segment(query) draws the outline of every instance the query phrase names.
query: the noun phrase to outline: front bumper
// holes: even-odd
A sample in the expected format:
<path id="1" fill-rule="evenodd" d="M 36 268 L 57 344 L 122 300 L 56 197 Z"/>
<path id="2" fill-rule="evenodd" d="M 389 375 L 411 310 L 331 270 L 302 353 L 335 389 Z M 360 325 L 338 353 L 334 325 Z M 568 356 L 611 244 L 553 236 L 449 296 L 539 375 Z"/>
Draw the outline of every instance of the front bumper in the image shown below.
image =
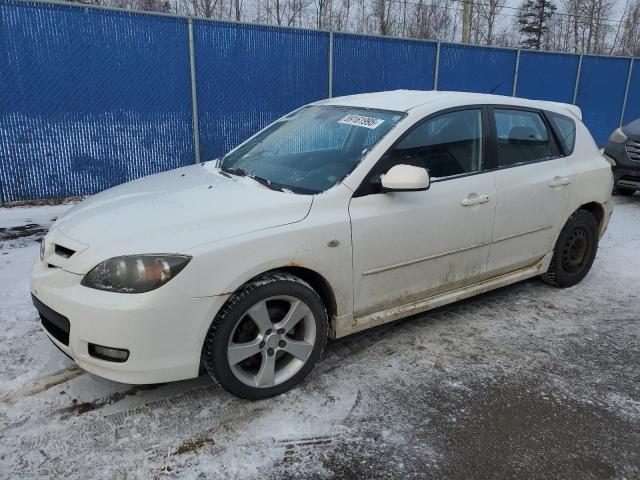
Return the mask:
<path id="1" fill-rule="evenodd" d="M 633 188 L 640 189 L 640 160 L 631 157 L 628 151 L 629 144 L 635 144 L 635 142 L 629 141 L 625 144 L 617 144 L 609 141 L 605 150 L 605 154 L 614 159 L 616 165 L 612 167 L 614 178 L 614 186 L 619 187 Z"/>
<path id="2" fill-rule="evenodd" d="M 224 297 L 191 298 L 177 291 L 168 284 L 154 291 L 141 294 L 122 294 L 91 289 L 80 285 L 82 276 L 67 272 L 60 268 L 49 268 L 46 263 L 39 261 L 34 265 L 31 275 L 31 292 L 43 322 L 44 331 L 54 344 L 77 363 L 82 368 L 93 374 L 120 382 L 137 384 L 165 382 L 197 377 L 199 372 L 201 350 L 205 335 L 214 316 L 225 301 Z M 89 354 L 89 344 L 129 350 L 129 356 L 125 362 L 119 363 L 94 357 Z"/>
<path id="3" fill-rule="evenodd" d="M 616 187 L 620 187 L 640 189 L 640 167 L 636 169 L 621 168 L 616 166 L 617 167 L 613 167 L 614 180 L 614 184 Z"/>

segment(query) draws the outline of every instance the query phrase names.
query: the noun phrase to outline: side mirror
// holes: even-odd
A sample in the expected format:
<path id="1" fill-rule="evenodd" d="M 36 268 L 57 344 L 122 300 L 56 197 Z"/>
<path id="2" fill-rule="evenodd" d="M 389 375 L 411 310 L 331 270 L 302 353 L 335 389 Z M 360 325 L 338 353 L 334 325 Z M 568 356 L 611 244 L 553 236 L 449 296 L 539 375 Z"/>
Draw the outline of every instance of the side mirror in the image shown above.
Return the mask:
<path id="1" fill-rule="evenodd" d="M 381 177 L 381 183 L 383 191 L 387 192 L 398 191 L 420 191 L 427 190 L 430 185 L 430 178 L 427 170 L 423 168 L 407 165 L 395 165 L 386 174 Z"/>

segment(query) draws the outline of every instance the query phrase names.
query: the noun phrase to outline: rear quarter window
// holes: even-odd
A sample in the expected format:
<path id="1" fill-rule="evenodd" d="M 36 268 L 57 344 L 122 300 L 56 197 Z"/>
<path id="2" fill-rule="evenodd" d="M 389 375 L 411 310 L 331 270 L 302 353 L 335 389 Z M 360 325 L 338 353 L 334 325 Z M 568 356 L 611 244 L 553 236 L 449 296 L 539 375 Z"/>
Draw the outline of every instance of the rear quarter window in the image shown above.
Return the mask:
<path id="1" fill-rule="evenodd" d="M 573 152 L 575 147 L 576 125 L 574 120 L 567 116 L 553 112 L 546 112 L 548 117 L 552 124 L 556 132 L 562 149 L 565 156 L 570 156 Z"/>

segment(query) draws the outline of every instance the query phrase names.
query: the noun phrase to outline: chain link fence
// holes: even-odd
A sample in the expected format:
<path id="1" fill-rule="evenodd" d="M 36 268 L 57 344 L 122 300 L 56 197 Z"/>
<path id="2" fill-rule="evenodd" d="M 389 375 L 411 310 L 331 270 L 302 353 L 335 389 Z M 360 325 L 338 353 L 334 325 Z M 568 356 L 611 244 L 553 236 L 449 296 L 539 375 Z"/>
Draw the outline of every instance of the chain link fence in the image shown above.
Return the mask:
<path id="1" fill-rule="evenodd" d="M 640 67 L 637 59 L 526 51 L 224 22 L 67 4 L 11 0 L 0 3 L 0 198 L 4 202 L 91 194 L 145 175 L 217 157 L 280 116 L 304 104 L 330 96 L 403 88 L 472 91 L 575 103 L 582 108 L 585 122 L 601 145 L 613 129 L 640 116 Z"/>

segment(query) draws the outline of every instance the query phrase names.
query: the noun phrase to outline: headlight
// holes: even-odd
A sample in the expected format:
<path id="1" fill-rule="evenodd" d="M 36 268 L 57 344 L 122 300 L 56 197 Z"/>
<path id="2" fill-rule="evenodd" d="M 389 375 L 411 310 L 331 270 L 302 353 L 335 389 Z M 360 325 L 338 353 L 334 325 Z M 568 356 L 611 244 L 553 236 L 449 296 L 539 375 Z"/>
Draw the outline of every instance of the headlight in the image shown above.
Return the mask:
<path id="1" fill-rule="evenodd" d="M 81 283 L 84 286 L 101 290 L 123 293 L 144 293 L 160 287 L 178 274 L 188 263 L 192 257 L 187 255 L 161 254 L 145 254 L 126 256 L 114 257 L 99 264 L 86 274 Z"/>
<path id="2" fill-rule="evenodd" d="M 617 128 L 611 135 L 608 140 L 615 143 L 625 143 L 628 139 L 628 138 L 624 133 L 621 128 Z"/>

